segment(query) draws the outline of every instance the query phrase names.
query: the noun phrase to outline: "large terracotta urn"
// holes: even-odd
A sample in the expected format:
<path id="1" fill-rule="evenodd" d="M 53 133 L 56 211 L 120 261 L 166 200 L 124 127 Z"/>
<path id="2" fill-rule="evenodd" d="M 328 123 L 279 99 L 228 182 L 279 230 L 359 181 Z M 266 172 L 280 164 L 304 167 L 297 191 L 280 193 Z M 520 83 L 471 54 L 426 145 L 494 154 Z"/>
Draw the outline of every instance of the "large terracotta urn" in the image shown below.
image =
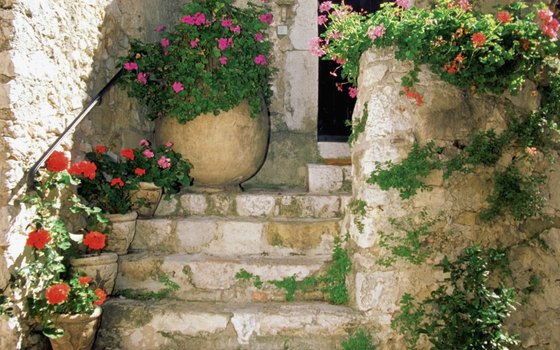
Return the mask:
<path id="1" fill-rule="evenodd" d="M 193 120 L 183 124 L 178 123 L 174 118 L 169 117 L 158 120 L 156 127 L 156 142 L 161 144 L 172 140 L 174 150 L 182 154 L 193 166 L 190 172 L 194 187 L 205 190 L 217 190 L 238 188 L 241 183 L 249 179 L 259 170 L 263 163 L 267 152 L 269 135 L 269 123 L 268 114 L 265 107 L 257 118 L 250 118 L 250 107 L 245 101 L 230 110 L 216 115 L 211 113 L 198 116 Z"/>

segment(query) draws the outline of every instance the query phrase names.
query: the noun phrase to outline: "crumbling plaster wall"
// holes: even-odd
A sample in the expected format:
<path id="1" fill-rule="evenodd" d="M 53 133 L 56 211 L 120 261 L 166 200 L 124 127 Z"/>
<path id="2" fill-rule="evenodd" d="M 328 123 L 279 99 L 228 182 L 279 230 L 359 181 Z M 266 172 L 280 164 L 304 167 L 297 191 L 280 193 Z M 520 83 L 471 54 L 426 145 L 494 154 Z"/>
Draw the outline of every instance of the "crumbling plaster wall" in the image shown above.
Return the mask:
<path id="1" fill-rule="evenodd" d="M 487 206 L 485 199 L 491 190 L 491 169 L 479 168 L 472 174 L 455 174 L 444 181 L 441 171 L 434 172 L 426 181 L 433 189 L 402 200 L 396 190 L 383 191 L 378 186 L 365 183 L 378 162 L 392 161 L 396 163 L 405 158 L 415 141 L 423 145 L 431 139 L 439 146 L 445 146 L 444 156 L 453 156 L 455 141 L 466 144 L 469 133 L 493 129 L 499 132 L 506 127 L 506 109 L 527 111 L 536 108 L 539 96 L 531 96 L 532 87 L 528 85 L 520 95 L 515 97 L 507 96 L 472 95 L 443 82 L 426 70 L 422 70 L 415 88 L 424 98 L 421 106 L 401 94 L 401 77 L 411 68 L 410 64 L 395 60 L 391 50 L 370 50 L 362 56 L 357 104 L 353 117 L 355 122 L 362 117 L 366 105 L 368 117 L 366 128 L 352 148 L 353 178 L 353 199 L 365 201 L 367 212 L 365 216 L 348 213 L 346 217 L 354 266 L 350 279 L 353 307 L 368 314 L 380 349 L 403 349 L 404 344 L 390 327 L 390 321 L 397 311 L 400 298 L 406 291 L 421 300 L 445 277 L 433 266 L 446 255 L 453 259 L 465 247 L 475 244 L 485 247 L 512 246 L 510 262 L 515 276 L 515 287 L 522 289 L 528 287 L 531 275 L 537 275 L 542 284 L 542 292 L 530 294 L 508 320 L 508 330 L 520 335 L 522 349 L 556 349 L 560 347 L 560 336 L 557 331 L 560 324 L 560 221 L 560 192 L 558 188 L 560 167 L 557 163 L 550 166 L 541 153 L 530 167 L 540 168 L 548 178 L 542 187 L 543 195 L 547 199 L 544 211 L 549 219 L 531 219 L 524 222 L 515 222 L 511 217 L 503 216 L 490 223 L 482 222 L 476 214 Z M 389 253 L 379 246 L 379 233 L 398 234 L 388 218 L 420 218 L 420 211 L 426 211 L 431 218 L 441 216 L 428 240 L 435 252 L 424 265 L 416 266 L 400 260 L 388 269 L 379 265 L 378 260 Z M 518 244 L 537 234 L 552 250 L 547 251 L 535 244 Z M 522 156 L 509 150 L 498 162 L 498 169 L 503 169 L 516 157 Z M 365 225 L 361 230 L 358 221 Z"/>

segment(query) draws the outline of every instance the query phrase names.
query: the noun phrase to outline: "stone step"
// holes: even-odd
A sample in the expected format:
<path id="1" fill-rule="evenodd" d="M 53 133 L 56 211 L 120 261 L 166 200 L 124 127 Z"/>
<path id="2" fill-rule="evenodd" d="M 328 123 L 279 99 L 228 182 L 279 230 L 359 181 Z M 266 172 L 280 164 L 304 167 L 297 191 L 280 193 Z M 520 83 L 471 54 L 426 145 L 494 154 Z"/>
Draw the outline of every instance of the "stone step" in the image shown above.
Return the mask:
<path id="1" fill-rule="evenodd" d="M 189 193 L 174 195 L 167 199 L 162 199 L 155 214 L 157 216 L 224 216 L 257 217 L 306 218 L 333 218 L 342 217 L 350 199 L 350 194 L 314 194 L 294 192 L 260 192 L 229 193 L 225 192 L 210 194 Z"/>
<path id="2" fill-rule="evenodd" d="M 282 303 L 258 303 L 240 304 L 205 302 L 188 302 L 177 300 L 143 301 L 120 299 L 110 299 L 103 305 L 104 312 L 94 349 L 99 350 L 117 349 L 126 350 L 160 349 L 235 350 L 241 349 L 262 350 L 305 349 L 337 350 L 341 349 L 341 340 L 346 337 L 345 329 L 350 328 L 360 321 L 360 316 L 347 307 L 314 302 Z"/>
<path id="3" fill-rule="evenodd" d="M 314 164 L 307 164 L 308 174 L 308 187 L 309 193 L 316 194 L 322 194 L 344 192 L 342 193 L 351 192 L 352 180 L 352 167 L 348 165 L 336 165 Z"/>
<path id="4" fill-rule="evenodd" d="M 212 255 L 254 255 L 267 254 L 273 256 L 287 256 L 296 254 L 315 255 L 330 254 L 335 237 L 340 235 L 340 219 L 282 219 L 230 217 L 189 217 L 185 218 L 156 218 L 137 221 L 135 236 L 131 244 L 131 251 L 144 251 L 159 252 L 168 254 L 179 253 L 188 253 L 192 254 L 201 253 Z"/>
<path id="5" fill-rule="evenodd" d="M 255 287 L 254 280 L 239 280 L 234 277 L 241 269 L 260 277 L 261 281 L 281 280 L 287 277 L 295 276 L 298 281 L 306 277 L 315 276 L 324 268 L 331 257 L 327 256 L 316 256 L 312 257 L 296 256 L 276 258 L 264 256 L 241 256 L 221 257 L 202 255 L 177 254 L 173 255 L 153 255 L 145 253 L 123 255 L 119 260 L 119 270 L 116 282 L 115 294 L 120 294 L 126 289 L 131 290 L 136 293 L 159 292 L 165 289 L 165 284 L 162 280 L 163 275 L 180 287 L 172 295 L 188 301 L 201 301 L 248 302 L 254 300 L 262 301 L 273 300 L 282 301 L 286 300 L 286 291 L 275 287 L 269 283 L 265 283 L 259 288 Z M 303 294 L 299 291 L 295 299 L 304 300 L 322 300 L 324 296 L 318 291 L 310 291 Z"/>

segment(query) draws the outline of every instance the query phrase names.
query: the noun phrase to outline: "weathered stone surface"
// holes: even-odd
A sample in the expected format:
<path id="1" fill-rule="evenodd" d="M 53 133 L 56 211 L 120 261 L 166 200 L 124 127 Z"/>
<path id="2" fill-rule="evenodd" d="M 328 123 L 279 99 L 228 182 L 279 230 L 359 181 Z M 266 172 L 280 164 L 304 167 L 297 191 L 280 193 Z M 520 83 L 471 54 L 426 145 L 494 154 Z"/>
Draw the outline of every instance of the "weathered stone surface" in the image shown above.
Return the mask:
<path id="1" fill-rule="evenodd" d="M 344 191 L 345 182 L 350 180 L 350 166 L 338 166 L 315 164 L 308 164 L 308 184 L 309 192 L 314 193 L 327 193 Z"/>
<path id="2" fill-rule="evenodd" d="M 333 306 L 322 303 L 258 304 L 246 305 L 207 303 L 187 303 L 175 301 L 143 302 L 127 300 L 113 300 L 106 303 L 105 312 L 111 316 L 102 318 L 102 325 L 95 345 L 96 349 L 108 348 L 131 349 L 153 349 L 155 345 L 173 349 L 194 348 L 202 350 L 218 349 L 231 350 L 242 348 L 277 350 L 284 349 L 287 344 L 296 349 L 310 349 L 314 348 L 329 350 L 340 349 L 341 339 L 347 334 L 344 329 L 360 319 L 346 307 Z"/>

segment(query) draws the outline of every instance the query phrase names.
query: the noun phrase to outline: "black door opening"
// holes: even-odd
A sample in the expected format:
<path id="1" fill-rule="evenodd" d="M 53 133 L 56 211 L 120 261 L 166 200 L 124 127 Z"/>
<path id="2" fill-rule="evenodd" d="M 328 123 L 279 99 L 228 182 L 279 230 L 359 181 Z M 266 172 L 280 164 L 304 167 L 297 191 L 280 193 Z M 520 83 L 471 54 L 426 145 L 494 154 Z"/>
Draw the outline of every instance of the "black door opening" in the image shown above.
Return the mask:
<path id="1" fill-rule="evenodd" d="M 342 142 L 346 142 L 351 132 L 351 127 L 345 124 L 351 119 L 355 103 L 355 98 L 351 98 L 348 93 L 348 87 L 344 86 L 343 91 L 338 90 L 337 85 L 344 82 L 340 77 L 331 75 L 338 65 L 333 61 L 319 59 L 318 125 L 318 141 Z M 369 13 L 376 11 L 382 2 L 381 0 L 345 0 L 346 4 L 352 6 L 355 11 L 365 11 Z M 324 32 L 324 26 L 319 26 L 319 33 Z M 330 0 L 334 3 L 340 4 L 342 0 Z M 319 3 L 325 2 L 327 0 L 319 0 Z"/>

